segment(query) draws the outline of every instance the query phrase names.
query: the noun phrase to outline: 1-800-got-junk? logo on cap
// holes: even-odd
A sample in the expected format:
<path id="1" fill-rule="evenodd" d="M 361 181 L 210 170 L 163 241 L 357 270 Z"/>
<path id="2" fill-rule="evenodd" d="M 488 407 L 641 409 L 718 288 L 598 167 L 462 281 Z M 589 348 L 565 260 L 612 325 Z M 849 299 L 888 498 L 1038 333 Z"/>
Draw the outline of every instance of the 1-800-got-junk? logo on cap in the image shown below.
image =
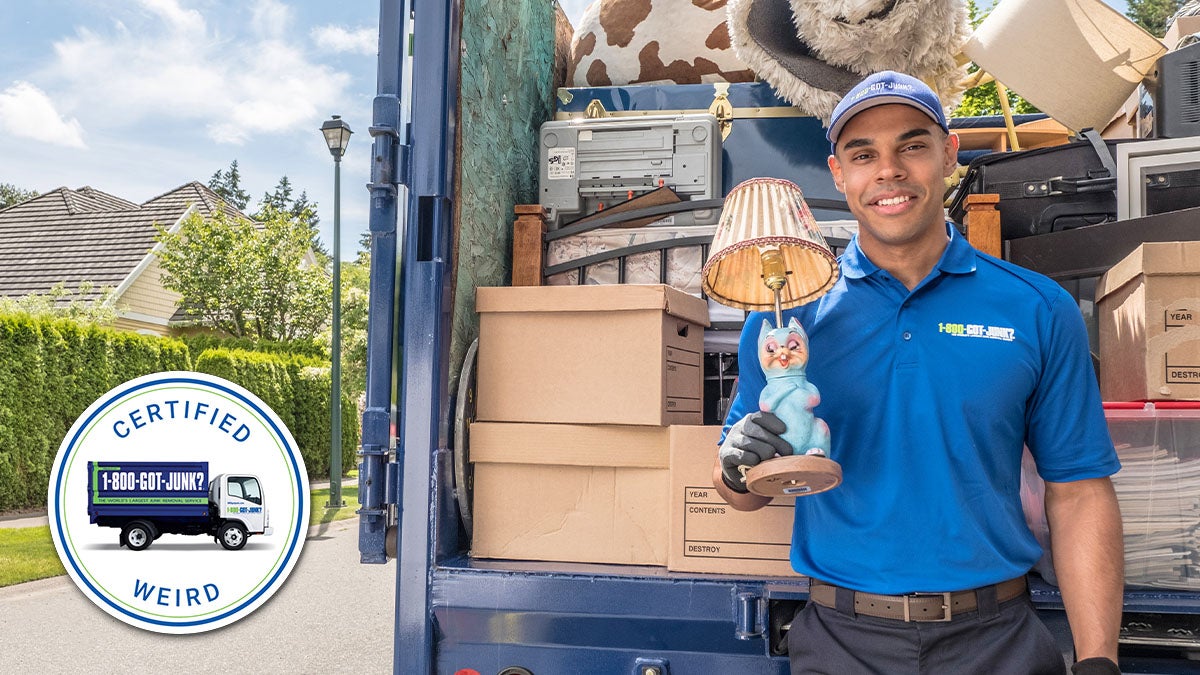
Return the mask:
<path id="1" fill-rule="evenodd" d="M 166 372 L 134 379 L 105 393 L 78 418 L 63 441 L 51 471 L 47 510 L 54 543 L 69 575 L 89 599 L 113 617 L 133 626 L 164 633 L 197 633 L 230 624 L 257 609 L 279 588 L 297 562 L 304 542 L 310 510 L 307 473 L 296 443 L 277 415 L 251 392 L 220 378 L 195 372 Z"/>

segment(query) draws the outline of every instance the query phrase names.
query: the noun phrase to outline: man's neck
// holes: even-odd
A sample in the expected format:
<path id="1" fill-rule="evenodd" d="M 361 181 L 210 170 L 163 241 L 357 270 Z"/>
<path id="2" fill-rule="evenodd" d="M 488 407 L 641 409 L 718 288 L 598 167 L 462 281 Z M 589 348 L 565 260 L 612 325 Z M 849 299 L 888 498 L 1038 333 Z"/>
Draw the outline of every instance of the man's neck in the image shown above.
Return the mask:
<path id="1" fill-rule="evenodd" d="M 900 245 L 890 245 L 874 240 L 858 241 L 863 253 L 874 264 L 889 273 L 911 291 L 926 278 L 941 258 L 949 242 L 949 238 L 944 230 L 933 230 L 930 237 Z"/>

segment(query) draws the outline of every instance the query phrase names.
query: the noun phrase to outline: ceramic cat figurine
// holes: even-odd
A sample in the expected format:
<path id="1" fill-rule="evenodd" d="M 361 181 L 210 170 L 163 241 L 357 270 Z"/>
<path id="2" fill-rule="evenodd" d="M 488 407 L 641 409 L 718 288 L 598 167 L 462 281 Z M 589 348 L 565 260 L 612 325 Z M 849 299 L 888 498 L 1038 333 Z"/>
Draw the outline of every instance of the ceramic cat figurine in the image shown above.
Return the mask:
<path id="1" fill-rule="evenodd" d="M 788 427 L 783 437 L 793 448 L 795 454 L 827 456 L 830 448 L 830 432 L 826 423 L 813 415 L 812 410 L 821 401 L 818 389 L 806 379 L 805 370 L 809 355 L 807 335 L 796 319 L 792 318 L 786 327 L 773 329 L 769 321 L 764 320 L 758 340 L 759 361 L 767 380 L 760 396 L 759 406 L 762 411 L 775 413 Z"/>

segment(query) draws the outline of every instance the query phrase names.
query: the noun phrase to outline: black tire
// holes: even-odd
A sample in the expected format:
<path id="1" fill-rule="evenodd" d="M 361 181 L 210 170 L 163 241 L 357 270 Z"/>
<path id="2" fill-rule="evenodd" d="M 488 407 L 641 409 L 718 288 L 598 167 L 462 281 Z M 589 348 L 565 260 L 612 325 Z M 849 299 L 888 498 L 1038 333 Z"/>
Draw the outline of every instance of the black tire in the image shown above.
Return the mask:
<path id="1" fill-rule="evenodd" d="M 218 533 L 218 542 L 227 550 L 241 550 L 245 545 L 248 537 L 247 532 L 245 527 L 239 523 L 235 522 L 227 522 L 220 526 Z"/>
<path id="2" fill-rule="evenodd" d="M 131 550 L 139 551 L 148 548 L 158 535 L 155 527 L 150 523 L 141 520 L 131 522 L 125 525 L 121 534 L 121 543 Z"/>

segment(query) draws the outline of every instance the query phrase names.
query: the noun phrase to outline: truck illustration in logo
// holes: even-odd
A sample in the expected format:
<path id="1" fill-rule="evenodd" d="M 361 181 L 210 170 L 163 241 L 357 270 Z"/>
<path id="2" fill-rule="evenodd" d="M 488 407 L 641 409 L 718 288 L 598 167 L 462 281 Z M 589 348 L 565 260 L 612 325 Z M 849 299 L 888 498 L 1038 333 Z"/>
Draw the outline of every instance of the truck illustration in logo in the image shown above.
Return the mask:
<path id="1" fill-rule="evenodd" d="M 120 529 L 120 545 L 136 551 L 144 550 L 163 534 L 210 535 L 227 550 L 238 550 L 244 547 L 249 535 L 270 535 L 269 516 L 261 483 L 256 476 L 247 474 L 220 474 L 208 479 L 208 462 L 144 462 L 98 461 L 88 463 L 88 513 L 92 524 Z"/>

